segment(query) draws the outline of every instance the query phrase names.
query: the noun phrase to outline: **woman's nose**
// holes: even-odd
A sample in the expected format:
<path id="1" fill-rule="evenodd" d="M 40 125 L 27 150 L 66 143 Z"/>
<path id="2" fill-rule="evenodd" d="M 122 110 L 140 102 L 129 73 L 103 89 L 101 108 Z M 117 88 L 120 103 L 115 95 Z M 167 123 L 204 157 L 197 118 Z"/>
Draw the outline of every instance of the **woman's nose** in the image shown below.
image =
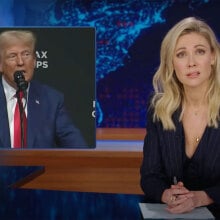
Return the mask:
<path id="1" fill-rule="evenodd" d="M 195 58 L 191 53 L 188 57 L 188 66 L 191 67 L 195 66 L 196 64 Z"/>

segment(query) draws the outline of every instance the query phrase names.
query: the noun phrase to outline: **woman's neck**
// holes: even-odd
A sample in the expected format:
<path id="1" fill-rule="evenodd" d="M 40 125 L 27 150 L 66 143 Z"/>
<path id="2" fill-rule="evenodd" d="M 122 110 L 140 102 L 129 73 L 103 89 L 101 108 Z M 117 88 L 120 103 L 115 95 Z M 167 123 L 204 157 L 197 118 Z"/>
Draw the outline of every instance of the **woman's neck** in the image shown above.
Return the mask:
<path id="1" fill-rule="evenodd" d="M 184 91 L 185 96 L 184 101 L 184 105 L 186 105 L 190 107 L 195 107 L 197 108 L 202 106 L 206 106 L 207 104 L 207 96 L 206 98 L 207 90 L 205 89 L 201 89 L 202 88 L 198 89 L 188 89 Z"/>

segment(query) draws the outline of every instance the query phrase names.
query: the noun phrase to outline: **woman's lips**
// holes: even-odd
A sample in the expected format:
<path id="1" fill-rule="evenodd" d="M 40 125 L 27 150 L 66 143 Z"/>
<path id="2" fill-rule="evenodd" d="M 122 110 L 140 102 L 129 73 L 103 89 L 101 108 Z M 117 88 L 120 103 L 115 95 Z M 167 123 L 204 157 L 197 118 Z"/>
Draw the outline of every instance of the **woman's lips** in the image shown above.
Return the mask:
<path id="1" fill-rule="evenodd" d="M 199 76 L 200 74 L 201 73 L 197 71 L 195 72 L 191 72 L 186 75 L 187 77 L 191 78 L 195 78 Z"/>

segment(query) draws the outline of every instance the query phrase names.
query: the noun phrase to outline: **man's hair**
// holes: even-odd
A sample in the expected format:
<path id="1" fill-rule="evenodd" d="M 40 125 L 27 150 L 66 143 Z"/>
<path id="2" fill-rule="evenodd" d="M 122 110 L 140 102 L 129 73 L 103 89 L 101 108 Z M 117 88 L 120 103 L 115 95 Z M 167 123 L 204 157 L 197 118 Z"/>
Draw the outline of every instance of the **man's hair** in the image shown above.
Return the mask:
<path id="1" fill-rule="evenodd" d="M 19 40 L 27 44 L 32 48 L 33 52 L 35 52 L 36 39 L 35 35 L 31 31 L 25 30 L 7 30 L 0 33 L 0 53 L 2 52 L 7 45 L 11 44 L 17 40 Z"/>

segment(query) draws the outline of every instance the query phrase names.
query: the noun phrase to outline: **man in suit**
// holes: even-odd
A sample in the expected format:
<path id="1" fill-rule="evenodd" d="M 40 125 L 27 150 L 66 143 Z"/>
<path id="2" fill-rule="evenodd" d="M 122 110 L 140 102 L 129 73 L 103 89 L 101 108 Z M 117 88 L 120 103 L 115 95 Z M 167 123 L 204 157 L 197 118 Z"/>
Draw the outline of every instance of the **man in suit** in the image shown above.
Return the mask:
<path id="1" fill-rule="evenodd" d="M 15 147 L 14 143 L 16 134 L 14 129 L 15 125 L 15 120 L 14 116 L 17 100 L 15 93 L 19 90 L 18 85 L 15 81 L 14 76 L 15 72 L 20 71 L 23 75 L 24 79 L 28 84 L 26 91 L 25 89 L 26 99 L 22 97 L 22 100 L 27 119 L 27 128 L 25 140 L 26 147 L 30 148 L 65 147 L 84 147 L 86 144 L 79 130 L 72 123 L 64 107 L 64 99 L 63 94 L 47 86 L 33 80 L 34 70 L 36 62 L 35 47 L 36 39 L 33 33 L 29 31 L 19 30 L 9 30 L 1 33 L 0 36 L 0 71 L 2 75 L 0 79 L 0 101 L 1 105 L 0 118 L 0 147 L 13 148 Z"/>

